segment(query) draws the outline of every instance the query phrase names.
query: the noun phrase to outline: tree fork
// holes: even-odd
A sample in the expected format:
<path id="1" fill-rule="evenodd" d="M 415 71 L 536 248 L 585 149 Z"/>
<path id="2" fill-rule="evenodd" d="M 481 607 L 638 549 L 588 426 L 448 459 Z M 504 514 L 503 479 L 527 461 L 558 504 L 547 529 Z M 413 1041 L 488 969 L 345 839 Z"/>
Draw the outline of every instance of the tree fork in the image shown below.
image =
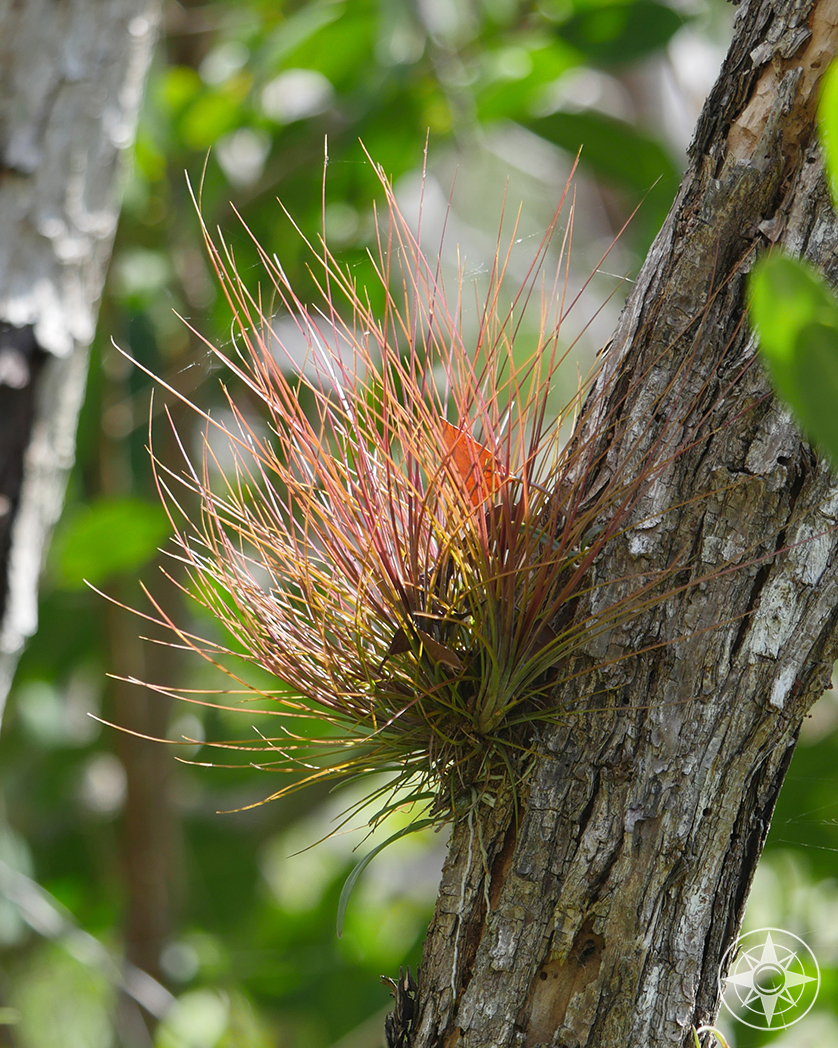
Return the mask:
<path id="1" fill-rule="evenodd" d="M 619 411 L 619 433 L 606 455 L 604 470 L 624 469 L 639 440 L 678 443 L 670 412 L 647 412 L 666 390 L 671 412 L 699 395 L 700 444 L 683 421 L 681 450 L 651 486 L 624 539 L 609 544 L 595 567 L 598 584 L 667 567 L 688 544 L 691 576 L 704 582 L 674 589 L 666 601 L 590 644 L 556 698 L 557 706 L 577 711 L 559 726 L 542 729 L 516 818 L 510 805 L 482 806 L 454 827 L 435 914 L 425 946 L 409 1040 L 412 1048 L 555 1045 L 561 1048 L 687 1045 L 691 1027 L 712 1020 L 718 1007 L 717 966 L 739 928 L 754 871 L 803 718 L 829 681 L 838 634 L 838 488 L 769 391 L 744 320 L 746 276 L 758 252 L 775 244 L 816 264 L 834 284 L 838 275 L 838 224 L 828 196 L 814 129 L 818 84 L 838 45 L 838 1 L 754 0 L 740 6 L 730 51 L 698 124 L 687 174 L 627 302 L 597 384 L 604 397 L 579 424 L 597 426 L 591 412 Z M 628 402 L 623 391 L 631 375 L 644 377 Z"/>

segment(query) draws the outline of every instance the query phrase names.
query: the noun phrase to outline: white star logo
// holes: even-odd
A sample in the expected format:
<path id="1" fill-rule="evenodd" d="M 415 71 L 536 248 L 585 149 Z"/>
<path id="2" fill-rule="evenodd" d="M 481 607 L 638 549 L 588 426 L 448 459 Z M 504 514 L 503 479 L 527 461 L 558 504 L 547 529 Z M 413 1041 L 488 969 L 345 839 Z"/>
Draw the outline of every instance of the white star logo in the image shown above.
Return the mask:
<path id="1" fill-rule="evenodd" d="M 723 997 L 724 1004 L 733 1015 L 746 1025 L 759 1029 L 770 1029 L 788 1026 L 798 1021 L 809 1011 L 817 995 L 820 979 L 817 963 L 809 947 L 798 937 L 779 929 L 760 929 L 742 936 L 734 946 L 742 949 L 730 973 L 721 985 L 723 993 L 729 988 L 735 991 Z M 721 970 L 735 948 L 731 947 L 726 953 Z M 806 975 L 805 962 L 816 975 Z"/>

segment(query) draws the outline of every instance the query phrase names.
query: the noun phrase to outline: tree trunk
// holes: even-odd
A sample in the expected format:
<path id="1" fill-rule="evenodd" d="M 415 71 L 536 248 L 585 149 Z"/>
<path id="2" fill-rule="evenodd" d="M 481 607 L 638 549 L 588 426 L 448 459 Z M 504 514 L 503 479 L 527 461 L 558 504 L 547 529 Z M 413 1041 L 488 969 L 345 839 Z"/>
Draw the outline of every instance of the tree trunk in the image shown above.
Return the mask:
<path id="1" fill-rule="evenodd" d="M 159 20 L 160 0 L 0 0 L 0 619 L 0 716 L 23 644 L 36 631 L 39 576 L 50 533 L 61 511 L 66 480 L 74 459 L 77 419 L 85 388 L 88 354 L 119 214 L 121 156 L 134 139 L 141 98 Z M 156 975 L 161 940 L 168 934 L 173 819 L 164 794 L 171 761 L 164 748 L 130 739 L 123 753 L 128 782 L 124 853 L 128 891 L 125 938 L 127 960 Z M 134 999 L 123 993 L 119 1005 L 118 1026 L 122 1045 L 151 1045 L 152 1038 Z M 142 709 L 123 721 L 148 732 Z M 136 978 L 128 968 L 126 984 Z"/>
<path id="2" fill-rule="evenodd" d="M 610 410 L 621 419 L 593 487 L 651 453 L 663 464 L 621 537 L 608 544 L 593 571 L 617 596 L 626 577 L 680 563 L 667 599 L 589 643 L 555 700 L 569 715 L 559 726 L 542 728 L 516 820 L 509 804 L 479 810 L 455 826 L 421 968 L 415 1017 L 401 1031 L 412 1046 L 558 1046 L 562 1048 L 687 1045 L 690 1027 L 712 1020 L 718 1007 L 717 971 L 725 950 L 736 936 L 776 799 L 805 713 L 830 680 L 838 615 L 838 486 L 800 437 L 787 412 L 771 398 L 744 317 L 745 278 L 758 252 L 776 243 L 838 277 L 838 225 L 828 197 L 814 131 L 817 86 L 838 42 L 837 0 L 749 0 L 738 11 L 734 43 L 696 130 L 689 171 L 630 296 L 598 381 L 605 402 L 592 399 L 579 425 L 591 428 Z"/>
<path id="3" fill-rule="evenodd" d="M 85 384 L 88 353 L 119 212 L 119 159 L 133 141 L 141 96 L 159 18 L 159 0 L 73 0 L 0 0 L 0 619 L 0 716 L 20 651 L 37 626 L 37 585 L 48 537 L 61 509 L 67 474 L 73 462 L 76 424 Z"/>

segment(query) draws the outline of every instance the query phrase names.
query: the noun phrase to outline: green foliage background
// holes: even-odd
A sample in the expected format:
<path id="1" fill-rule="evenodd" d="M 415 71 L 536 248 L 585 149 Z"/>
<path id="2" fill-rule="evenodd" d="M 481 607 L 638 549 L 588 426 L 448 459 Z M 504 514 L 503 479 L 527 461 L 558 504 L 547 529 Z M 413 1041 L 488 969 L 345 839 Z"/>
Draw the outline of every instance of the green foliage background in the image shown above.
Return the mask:
<path id="1" fill-rule="evenodd" d="M 0 741 L 0 1044 L 30 1048 L 269 1048 L 365 1048 L 379 1045 L 388 992 L 378 977 L 416 963 L 433 903 L 444 842 L 434 836 L 409 835 L 373 862 L 356 888 L 341 940 L 333 932 L 338 896 L 352 865 L 374 844 L 361 833 L 335 835 L 312 849 L 350 799 L 312 789 L 280 804 L 253 807 L 277 781 L 250 766 L 212 770 L 202 739 L 253 737 L 259 717 L 170 702 L 109 678 L 108 673 L 197 688 L 219 686 L 209 670 L 171 649 L 137 642 L 143 624 L 83 587 L 87 578 L 117 600 L 141 608 L 140 578 L 181 622 L 192 615 L 158 571 L 168 528 L 154 493 L 147 452 L 150 382 L 115 350 L 113 343 L 203 405 L 219 410 L 218 377 L 207 348 L 177 315 L 223 345 L 230 342 L 230 316 L 208 271 L 184 171 L 200 190 L 206 225 L 223 228 L 245 279 L 258 280 L 253 251 L 232 209 L 279 259 L 303 299 L 312 292 L 303 243 L 276 202 L 278 196 L 305 235 L 316 238 L 322 223 L 321 177 L 327 136 L 329 161 L 324 224 L 332 246 L 363 282 L 372 278 L 365 252 L 373 232 L 371 203 L 380 191 L 358 139 L 413 201 L 427 134 L 429 190 L 451 197 L 450 241 L 469 241 L 468 270 L 478 274 L 491 251 L 505 188 L 512 213 L 523 199 L 522 241 L 543 231 L 573 158 L 582 145 L 575 254 L 580 273 L 591 267 L 636 205 L 643 205 L 606 268 L 621 275 L 636 270 L 677 189 L 684 158 L 658 114 L 674 41 L 687 32 L 696 52 L 724 42 L 731 18 L 721 3 L 677 9 L 647 0 L 429 0 L 415 5 L 396 0 L 217 0 L 202 5 L 170 3 L 126 184 L 124 208 L 94 350 L 75 473 L 43 588 L 40 630 L 21 663 Z M 838 705 L 826 695 L 807 725 L 778 810 L 749 911 L 748 924 L 781 926 L 806 938 L 823 964 L 824 987 L 816 1012 L 773 1044 L 838 1043 L 838 887 L 835 858 L 838 847 Z M 179 1000 L 162 1023 L 146 1022 L 120 988 L 119 964 L 125 953 Z M 87 716 L 89 712 L 143 732 L 196 741 L 178 752 L 200 766 L 175 764 L 169 748 L 132 741 Z M 156 453 L 171 464 L 178 456 L 157 396 L 153 409 Z M 721 1016 L 720 1024 L 741 1047 L 769 1043 Z M 618 283 L 607 277 L 591 286 L 602 302 Z M 613 320 L 614 302 L 588 348 Z M 188 429 L 187 416 L 171 401 L 175 419 Z M 685 113 L 681 148 L 693 117 Z"/>

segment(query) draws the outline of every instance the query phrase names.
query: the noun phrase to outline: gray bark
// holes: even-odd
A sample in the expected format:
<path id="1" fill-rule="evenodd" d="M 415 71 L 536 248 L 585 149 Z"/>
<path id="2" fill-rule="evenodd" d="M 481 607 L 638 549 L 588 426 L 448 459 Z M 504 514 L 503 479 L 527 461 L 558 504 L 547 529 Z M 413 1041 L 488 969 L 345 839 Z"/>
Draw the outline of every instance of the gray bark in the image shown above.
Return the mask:
<path id="1" fill-rule="evenodd" d="M 712 1020 L 718 1007 L 717 968 L 737 933 L 755 868 L 803 717 L 831 678 L 838 614 L 838 486 L 801 438 L 787 412 L 771 398 L 744 316 L 745 279 L 758 252 L 774 243 L 814 261 L 835 282 L 838 278 L 838 225 L 828 198 L 814 132 L 817 84 L 838 44 L 837 0 L 748 0 L 739 9 L 732 48 L 699 123 L 683 185 L 633 289 L 598 381 L 604 400 L 593 399 L 580 424 L 590 440 L 608 411 L 620 422 L 601 442 L 604 461 L 586 480 L 592 491 L 652 456 L 662 463 L 621 536 L 609 543 L 595 565 L 596 598 L 603 606 L 625 591 L 625 577 L 680 564 L 667 599 L 585 646 L 555 702 L 569 714 L 557 727 L 543 727 L 533 743 L 537 756 L 522 789 L 517 821 L 509 803 L 478 809 L 455 827 L 420 971 L 416 1012 L 402 1031 L 413 1048 L 433 1045 L 615 1048 L 690 1044 L 690 1027 Z"/>
<path id="2" fill-rule="evenodd" d="M 0 715 L 20 651 L 37 626 L 37 586 L 49 534 L 61 510 L 67 474 L 73 462 L 77 416 L 84 391 L 88 353 L 119 212 L 120 155 L 133 141 L 141 97 L 159 19 L 159 0 L 0 0 L 0 615 Z"/>

